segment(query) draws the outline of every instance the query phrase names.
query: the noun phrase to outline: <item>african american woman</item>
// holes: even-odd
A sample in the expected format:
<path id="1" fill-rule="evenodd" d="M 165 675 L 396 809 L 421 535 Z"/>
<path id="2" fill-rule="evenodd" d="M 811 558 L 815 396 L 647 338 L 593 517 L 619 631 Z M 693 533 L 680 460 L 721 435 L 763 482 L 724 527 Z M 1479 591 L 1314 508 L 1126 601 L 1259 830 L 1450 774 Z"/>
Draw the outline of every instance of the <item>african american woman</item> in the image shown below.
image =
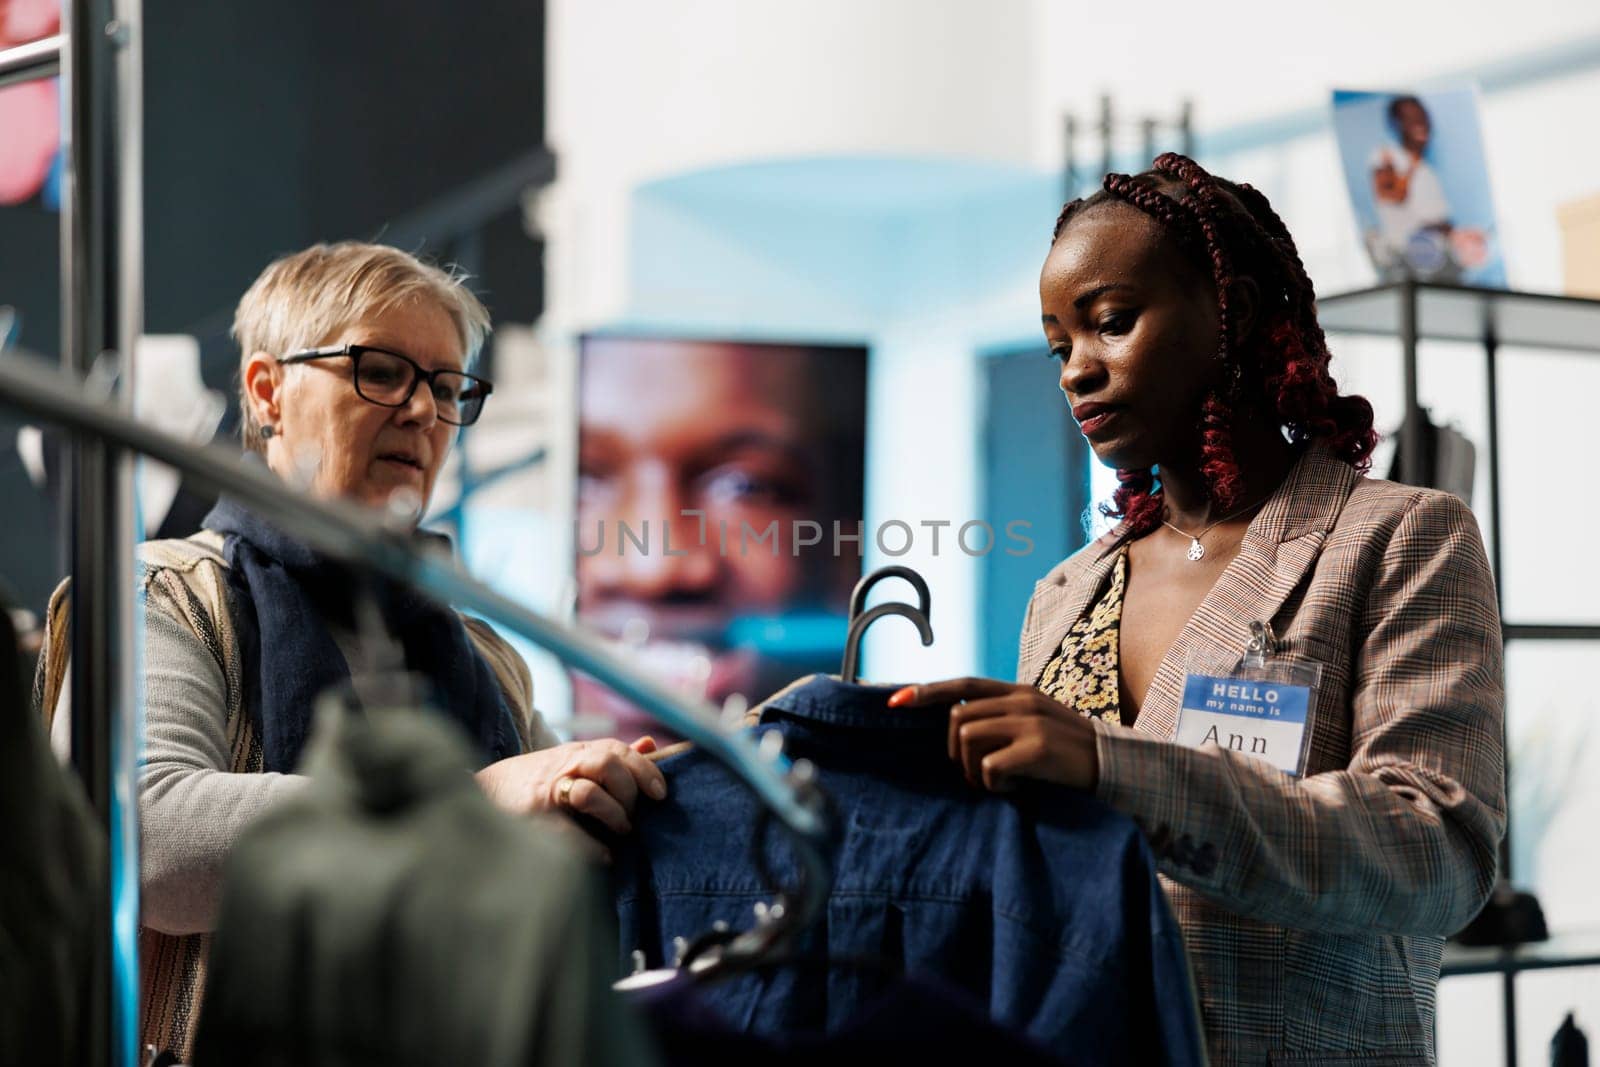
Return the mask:
<path id="1" fill-rule="evenodd" d="M 900 690 L 890 703 L 951 708 L 949 750 L 975 784 L 993 790 L 1063 787 L 1087 790 L 1135 819 L 1149 839 L 1189 952 L 1211 1059 L 1215 1064 L 1430 1063 L 1442 940 L 1471 920 L 1489 895 L 1504 825 L 1502 644 L 1493 581 L 1475 518 L 1457 497 L 1364 476 L 1376 438 L 1370 404 L 1337 391 L 1310 281 L 1285 226 L 1260 191 L 1213 176 L 1188 158 L 1168 153 L 1141 176 L 1108 175 L 1102 191 L 1064 207 L 1039 281 L 1044 325 L 1066 400 L 1098 458 L 1118 471 L 1114 528 L 1039 581 L 1022 627 L 1018 684 L 969 677 Z"/>

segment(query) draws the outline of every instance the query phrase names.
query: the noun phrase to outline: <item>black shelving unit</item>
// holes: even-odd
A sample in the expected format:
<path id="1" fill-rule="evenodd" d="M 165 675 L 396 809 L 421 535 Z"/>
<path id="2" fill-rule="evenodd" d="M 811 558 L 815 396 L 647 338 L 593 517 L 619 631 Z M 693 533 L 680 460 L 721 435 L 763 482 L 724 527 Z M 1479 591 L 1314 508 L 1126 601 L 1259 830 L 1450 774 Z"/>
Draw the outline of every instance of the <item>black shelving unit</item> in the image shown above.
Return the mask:
<path id="1" fill-rule="evenodd" d="M 1589 930 L 1564 932 L 1547 940 L 1508 948 L 1472 947 L 1450 944 L 1446 946 L 1441 971 L 1441 977 L 1495 974 L 1509 975 L 1529 971 L 1566 968 L 1600 966 L 1600 927 Z"/>
<path id="2" fill-rule="evenodd" d="M 1559 295 L 1415 282 L 1397 282 L 1320 298 L 1318 316 L 1326 332 L 1397 338 L 1401 344 L 1405 412 L 1418 408 L 1418 346 L 1422 340 L 1472 342 L 1482 347 L 1486 375 L 1488 515 L 1491 565 L 1495 576 L 1504 640 L 1600 640 L 1600 626 L 1507 619 L 1504 611 L 1499 390 L 1499 349 L 1505 345 L 1600 355 L 1600 301 Z M 1526 970 L 1600 965 L 1600 935 L 1558 936 L 1547 942 L 1508 949 L 1469 949 L 1449 944 L 1441 976 L 1499 973 L 1503 978 L 1504 1045 L 1506 1067 L 1516 1067 L 1516 974 Z M 1406 417 L 1401 430 L 1401 480 L 1415 485 L 1421 454 L 1418 422 Z M 1502 846 L 1501 869 L 1509 879 L 1509 847 Z"/>

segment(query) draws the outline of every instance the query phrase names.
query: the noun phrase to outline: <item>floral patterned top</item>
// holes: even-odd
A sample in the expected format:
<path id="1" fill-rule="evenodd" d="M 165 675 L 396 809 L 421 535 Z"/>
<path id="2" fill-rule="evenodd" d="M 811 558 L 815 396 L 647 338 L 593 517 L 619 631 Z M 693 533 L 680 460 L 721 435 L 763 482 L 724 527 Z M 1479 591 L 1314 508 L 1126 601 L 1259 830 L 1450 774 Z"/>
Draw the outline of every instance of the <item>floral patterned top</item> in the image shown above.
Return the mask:
<path id="1" fill-rule="evenodd" d="M 1120 625 L 1128 564 L 1127 550 L 1124 546 L 1115 561 L 1108 587 L 1088 615 L 1078 621 L 1065 635 L 1057 652 L 1047 663 L 1034 686 L 1054 699 L 1075 708 L 1082 714 L 1116 724 L 1121 724 L 1119 648 Z"/>

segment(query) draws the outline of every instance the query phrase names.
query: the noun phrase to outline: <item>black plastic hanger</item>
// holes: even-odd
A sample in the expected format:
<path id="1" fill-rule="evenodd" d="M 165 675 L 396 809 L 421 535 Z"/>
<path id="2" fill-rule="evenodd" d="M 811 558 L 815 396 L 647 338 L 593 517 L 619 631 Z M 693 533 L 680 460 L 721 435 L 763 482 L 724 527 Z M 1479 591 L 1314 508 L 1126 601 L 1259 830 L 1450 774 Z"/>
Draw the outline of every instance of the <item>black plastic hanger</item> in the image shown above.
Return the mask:
<path id="1" fill-rule="evenodd" d="M 790 963 L 827 966 L 827 959 L 804 959 L 793 956 L 793 944 L 808 918 L 796 910 L 808 899 L 803 870 L 800 886 L 783 887 L 769 868 L 762 843 L 773 819 L 764 811 L 752 840 L 754 861 L 764 884 L 776 894 L 775 904 L 760 911 L 755 928 L 740 932 L 725 927 L 706 931 L 686 944 L 673 969 L 705 983 L 745 971 Z M 932 607 L 929 585 L 913 568 L 891 564 L 864 577 L 853 590 L 850 603 L 850 620 L 840 677 L 847 683 L 856 683 L 861 639 L 868 627 L 881 618 L 894 614 L 912 620 L 925 647 L 933 643 L 933 633 L 927 616 Z M 918 592 L 919 608 L 902 602 L 885 602 L 863 612 L 864 599 L 873 585 L 892 576 L 908 580 Z M 845 965 L 899 971 L 894 964 L 879 959 L 838 961 Z M 805 786 L 816 788 L 809 774 L 803 776 Z"/>
<path id="2" fill-rule="evenodd" d="M 890 565 L 878 569 L 865 576 L 857 583 L 852 592 L 849 605 L 849 619 L 852 623 L 863 611 L 868 591 L 879 582 L 894 577 L 903 578 L 912 584 L 918 594 L 920 611 L 924 619 L 931 620 L 931 596 L 928 584 L 917 571 L 905 565 Z"/>
<path id="3" fill-rule="evenodd" d="M 840 677 L 843 682 L 853 685 L 857 680 L 860 643 L 866 629 L 878 619 L 888 615 L 898 615 L 910 619 L 917 627 L 922 643 L 926 647 L 933 643 L 933 635 L 930 624 L 922 611 L 900 602 L 890 602 L 875 606 L 852 620 L 848 632 Z"/>

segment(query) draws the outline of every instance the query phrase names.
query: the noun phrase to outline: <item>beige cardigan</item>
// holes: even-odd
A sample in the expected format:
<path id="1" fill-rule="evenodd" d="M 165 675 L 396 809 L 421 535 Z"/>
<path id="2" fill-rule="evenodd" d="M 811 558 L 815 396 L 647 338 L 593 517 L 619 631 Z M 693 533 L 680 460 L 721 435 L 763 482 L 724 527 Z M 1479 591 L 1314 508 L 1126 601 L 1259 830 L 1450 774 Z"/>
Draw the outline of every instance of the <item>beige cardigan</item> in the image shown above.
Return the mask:
<path id="1" fill-rule="evenodd" d="M 142 989 L 141 1042 L 188 1059 L 204 983 L 206 952 L 220 894 L 223 863 L 238 833 L 261 811 L 305 784 L 300 775 L 263 773 L 261 747 L 244 708 L 239 649 L 227 605 L 227 575 L 220 534 L 205 530 L 189 539 L 148 542 L 138 547 L 139 587 L 145 601 L 145 744 L 140 771 L 141 853 L 141 924 L 139 935 Z M 532 706 L 531 678 L 525 662 L 486 623 L 465 617 L 468 634 L 493 671 L 514 711 L 525 750 L 545 747 L 557 741 Z M 59 714 L 69 658 L 67 582 L 51 598 L 36 694 L 59 754 L 65 752 L 70 734 L 69 716 Z M 355 643 L 340 639 L 348 659 Z"/>

